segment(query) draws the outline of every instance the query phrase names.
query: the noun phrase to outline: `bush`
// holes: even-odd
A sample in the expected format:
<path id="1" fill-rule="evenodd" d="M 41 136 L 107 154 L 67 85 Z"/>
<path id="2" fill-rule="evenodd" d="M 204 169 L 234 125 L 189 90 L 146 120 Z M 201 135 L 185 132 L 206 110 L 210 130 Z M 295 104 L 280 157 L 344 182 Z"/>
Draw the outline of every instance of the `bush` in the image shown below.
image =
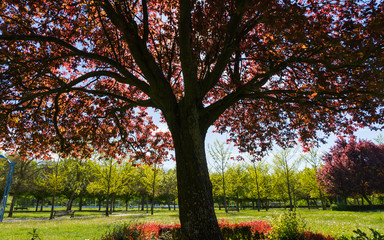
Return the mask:
<path id="1" fill-rule="evenodd" d="M 115 226 L 112 231 L 109 232 L 100 239 L 103 240 L 150 240 L 154 239 L 163 240 L 177 240 L 182 239 L 181 229 L 179 224 L 168 224 L 168 225 L 156 223 L 148 223 L 140 224 L 134 223 L 136 224 L 128 224 Z M 227 221 L 220 220 L 219 224 L 225 239 L 232 240 L 250 240 L 265 239 L 266 234 L 272 229 L 268 223 L 261 221 L 255 221 L 231 224 Z"/>
<path id="2" fill-rule="evenodd" d="M 289 211 L 291 212 L 286 212 L 282 214 L 278 217 L 273 220 L 272 225 L 272 230 L 268 236 L 269 239 L 278 240 L 300 240 L 304 239 L 304 233 L 305 223 L 302 219 L 298 218 L 295 211 Z"/>
<path id="3" fill-rule="evenodd" d="M 297 218 L 295 212 L 288 212 L 275 219 L 273 229 L 269 223 L 262 221 L 255 221 L 235 223 L 231 223 L 225 220 L 220 220 L 219 224 L 225 240 L 257 240 L 262 239 L 285 240 L 334 240 L 334 238 L 317 233 L 312 233 L 304 230 L 305 225 L 302 219 Z M 101 238 L 101 240 L 178 240 L 182 239 L 180 224 L 171 224 L 147 223 L 141 224 L 135 223 L 133 224 L 128 224 L 115 226 L 112 231 L 111 231 Z"/>

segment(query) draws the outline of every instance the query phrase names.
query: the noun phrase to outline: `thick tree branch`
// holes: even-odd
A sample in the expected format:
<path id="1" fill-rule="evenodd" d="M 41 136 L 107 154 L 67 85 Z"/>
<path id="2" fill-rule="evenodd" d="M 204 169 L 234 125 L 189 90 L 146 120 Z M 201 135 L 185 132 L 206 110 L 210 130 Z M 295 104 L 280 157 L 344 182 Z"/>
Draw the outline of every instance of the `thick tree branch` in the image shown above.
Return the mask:
<path id="1" fill-rule="evenodd" d="M 32 41 L 52 43 L 60 45 L 66 49 L 71 51 L 77 55 L 88 59 L 97 60 L 108 64 L 112 67 L 116 68 L 120 72 L 126 77 L 127 84 L 130 84 L 138 87 L 139 89 L 148 94 L 149 92 L 149 85 L 139 79 L 129 72 L 126 68 L 115 61 L 111 59 L 97 54 L 86 52 L 77 48 L 70 44 L 60 39 L 55 37 L 36 35 L 0 35 L 0 40 L 15 41 Z"/>
<path id="2" fill-rule="evenodd" d="M 148 40 L 149 32 L 148 15 L 148 11 L 147 0 L 142 0 L 143 14 L 143 23 L 144 27 L 143 36 L 142 38 L 144 42 L 147 42 Z"/>
<path id="3" fill-rule="evenodd" d="M 104 10 L 111 21 L 122 33 L 128 44 L 129 49 L 136 63 L 147 80 L 151 85 L 149 94 L 147 93 L 156 104 L 159 107 L 163 109 L 168 108 L 170 103 L 175 103 L 176 100 L 171 87 L 155 60 L 155 59 L 148 49 L 145 42 L 139 35 L 137 26 L 132 16 L 128 13 L 123 13 L 119 5 L 118 4 L 112 5 L 108 0 L 104 0 L 101 6 Z"/>
<path id="4" fill-rule="evenodd" d="M 207 74 L 204 80 L 201 85 L 202 93 L 201 97 L 205 96 L 215 85 L 219 80 L 223 73 L 230 59 L 233 54 L 237 49 L 241 39 L 239 33 L 241 29 L 240 25 L 243 17 L 244 12 L 237 11 L 233 12 L 230 20 L 227 25 L 227 31 L 225 37 L 224 43 L 215 65 L 212 71 Z"/>
<path id="5" fill-rule="evenodd" d="M 185 87 L 185 99 L 189 102 L 194 102 L 198 94 L 197 72 L 197 68 L 194 60 L 192 48 L 192 42 L 191 38 L 192 34 L 192 25 L 191 14 L 192 8 L 190 0 L 180 0 L 180 5 L 179 28 L 179 34 L 180 56 L 181 66 L 183 70 L 183 75 Z"/>

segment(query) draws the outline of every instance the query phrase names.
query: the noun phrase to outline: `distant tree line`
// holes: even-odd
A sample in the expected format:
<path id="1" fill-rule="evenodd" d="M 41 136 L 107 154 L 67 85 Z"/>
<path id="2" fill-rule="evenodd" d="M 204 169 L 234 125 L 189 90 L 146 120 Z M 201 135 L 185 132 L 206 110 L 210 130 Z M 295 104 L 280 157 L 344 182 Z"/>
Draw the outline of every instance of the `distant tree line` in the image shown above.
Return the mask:
<path id="1" fill-rule="evenodd" d="M 123 201 L 127 209 L 131 200 L 135 200 L 140 203 L 141 207 L 140 209 L 144 210 L 144 206 L 150 204 L 153 214 L 154 200 L 161 202 L 166 205 L 171 209 L 171 205 L 174 205 L 177 198 L 176 174 L 174 169 L 166 170 L 159 166 L 153 165 L 151 166 L 134 164 L 130 161 L 120 161 L 107 157 L 103 156 L 92 159 L 85 159 L 67 158 L 51 161 L 21 160 L 20 155 L 11 159 L 16 162 L 10 193 L 13 196 L 8 217 L 12 217 L 18 201 L 28 197 L 33 197 L 36 203 L 35 210 L 43 211 L 43 206 L 47 203 L 52 206 L 51 217 L 52 219 L 56 198 L 66 199 L 65 205 L 68 211 L 72 209 L 74 201 L 77 200 L 79 210 L 81 211 L 84 203 L 84 199 L 94 199 L 98 204 L 98 210 L 101 211 L 102 206 L 106 206 L 105 212 L 107 216 L 114 211 L 116 200 Z M 2 190 L 5 184 L 8 168 L 6 163 L 0 162 L 0 178 Z"/>
<path id="2" fill-rule="evenodd" d="M 251 156 L 241 161 L 232 161 L 232 149 L 223 143 L 216 142 L 207 149 L 213 160 L 210 171 L 215 206 L 221 209 L 239 211 L 247 207 L 260 210 L 275 207 L 287 207 L 291 209 L 298 206 L 311 208 L 316 207 L 325 209 L 327 205 L 339 203 L 346 204 L 351 203 L 361 205 L 384 204 L 384 145 L 363 140 L 359 141 L 353 139 L 348 142 L 340 139 L 330 151 L 322 155 L 316 149 L 303 154 L 294 149 L 278 149 L 271 156 L 271 161 L 257 161 Z M 177 191 L 176 174 L 174 169 L 165 169 L 160 165 L 137 165 L 129 159 L 121 161 L 105 156 L 98 156 L 91 159 L 64 158 L 51 161 L 22 160 L 20 156 L 14 155 L 8 157 L 16 163 L 10 195 L 13 196 L 8 217 L 12 217 L 15 209 L 26 197 L 35 199 L 35 211 L 42 211 L 45 204 L 49 202 L 52 218 L 56 199 L 64 200 L 67 210 L 71 210 L 76 200 L 78 210 L 82 210 L 85 198 L 97 202 L 99 212 L 105 209 L 106 216 L 115 211 L 116 201 L 124 203 L 126 210 L 133 201 L 139 210 L 151 209 L 152 215 L 155 202 L 162 203 L 170 210 L 175 208 L 177 201 Z M 0 164 L 0 180 L 2 193 L 5 184 L 8 168 L 7 163 L 3 160 Z"/>

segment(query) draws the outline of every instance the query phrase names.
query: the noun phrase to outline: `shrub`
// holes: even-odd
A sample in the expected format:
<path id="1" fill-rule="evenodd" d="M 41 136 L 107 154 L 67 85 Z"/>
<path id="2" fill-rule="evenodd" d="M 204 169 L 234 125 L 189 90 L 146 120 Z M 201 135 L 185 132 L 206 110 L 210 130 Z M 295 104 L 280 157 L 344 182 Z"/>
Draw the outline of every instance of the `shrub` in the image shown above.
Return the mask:
<path id="1" fill-rule="evenodd" d="M 272 223 L 272 230 L 268 236 L 269 239 L 278 240 L 300 240 L 304 239 L 304 234 L 305 222 L 301 219 L 297 217 L 296 212 L 292 211 L 288 212 L 286 212 L 282 214 L 278 217 L 273 220 Z"/>
<path id="2" fill-rule="evenodd" d="M 296 216 L 295 212 L 288 212 L 275 219 L 273 229 L 269 223 L 262 221 L 255 221 L 235 223 L 231 223 L 226 220 L 219 220 L 219 224 L 225 240 L 257 240 L 262 239 L 285 240 L 336 240 L 329 236 L 325 236 L 319 233 L 312 233 L 304 230 L 305 225 L 303 221 Z M 182 239 L 180 224 L 143 223 L 143 224 L 135 223 L 133 224 L 117 225 L 111 231 L 101 238 L 101 240 L 178 240 Z"/>
<path id="3" fill-rule="evenodd" d="M 303 234 L 303 239 L 308 240 L 334 240 L 336 239 L 330 236 L 324 236 L 323 234 L 319 233 L 313 233 L 309 231 L 305 231 Z"/>

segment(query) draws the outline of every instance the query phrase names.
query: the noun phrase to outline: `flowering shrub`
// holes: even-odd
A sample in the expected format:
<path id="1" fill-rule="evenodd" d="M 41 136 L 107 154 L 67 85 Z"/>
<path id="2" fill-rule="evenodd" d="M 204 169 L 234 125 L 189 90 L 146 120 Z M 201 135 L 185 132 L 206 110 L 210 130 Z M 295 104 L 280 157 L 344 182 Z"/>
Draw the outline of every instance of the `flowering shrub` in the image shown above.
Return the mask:
<path id="1" fill-rule="evenodd" d="M 264 239 L 266 235 L 270 230 L 271 232 L 271 227 L 267 222 L 261 221 L 255 221 L 235 223 L 229 223 L 229 221 L 223 220 L 219 220 L 219 225 L 222 231 L 223 235 L 225 239 L 238 240 L 236 239 L 242 240 L 242 239 L 246 240 L 251 239 Z"/>
<path id="2" fill-rule="evenodd" d="M 308 240 L 334 240 L 336 239 L 330 236 L 324 236 L 323 234 L 319 233 L 313 233 L 309 231 L 305 231 L 303 234 L 303 239 Z"/>
<path id="3" fill-rule="evenodd" d="M 136 223 L 132 224 L 118 225 L 111 231 L 101 238 L 101 240 L 177 240 L 181 239 L 181 231 L 180 224 L 143 223 Z M 219 220 L 219 225 L 222 231 L 224 238 L 228 240 L 249 240 L 268 239 L 288 239 L 286 234 L 275 230 L 277 229 L 272 228 L 270 224 L 264 221 L 255 221 L 235 223 L 231 223 L 227 220 Z M 302 231 L 296 235 L 295 234 L 296 239 L 309 240 L 336 240 L 329 236 L 325 236 L 319 233 L 314 233 L 307 231 Z M 276 234 L 282 234 L 283 238 Z"/>

